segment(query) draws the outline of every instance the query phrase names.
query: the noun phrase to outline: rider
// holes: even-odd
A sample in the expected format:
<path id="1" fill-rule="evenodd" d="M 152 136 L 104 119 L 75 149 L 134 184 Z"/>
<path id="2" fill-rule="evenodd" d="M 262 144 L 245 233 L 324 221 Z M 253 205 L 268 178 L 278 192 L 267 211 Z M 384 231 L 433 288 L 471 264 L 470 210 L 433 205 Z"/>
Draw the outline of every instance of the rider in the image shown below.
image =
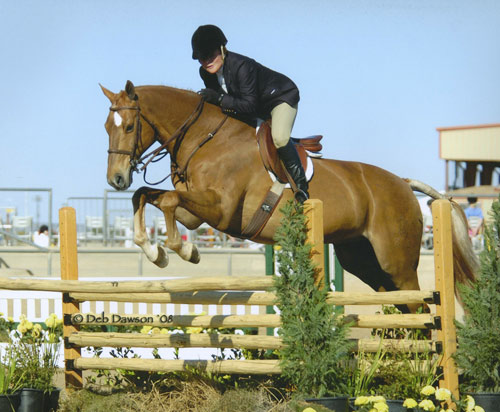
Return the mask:
<path id="1" fill-rule="evenodd" d="M 245 56 L 226 50 L 227 39 L 221 29 L 214 25 L 202 25 L 192 35 L 192 58 L 201 62 L 200 75 L 206 87 L 199 92 L 207 102 L 220 106 L 223 112 L 232 115 L 240 115 L 263 119 L 272 118 L 271 132 L 273 141 L 279 156 L 298 189 L 294 197 L 301 203 L 308 199 L 308 183 L 296 149 L 290 139 L 291 131 L 296 117 L 299 98 L 299 91 L 294 82 L 284 75 L 268 68 Z"/>

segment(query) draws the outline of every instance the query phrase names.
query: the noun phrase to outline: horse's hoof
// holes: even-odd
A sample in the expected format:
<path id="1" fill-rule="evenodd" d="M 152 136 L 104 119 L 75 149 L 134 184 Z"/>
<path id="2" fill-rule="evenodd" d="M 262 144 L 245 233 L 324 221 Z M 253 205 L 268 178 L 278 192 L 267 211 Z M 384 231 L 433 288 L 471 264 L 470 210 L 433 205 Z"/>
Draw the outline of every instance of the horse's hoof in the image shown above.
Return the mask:
<path id="1" fill-rule="evenodd" d="M 160 246 L 157 246 L 158 251 L 158 255 L 157 259 L 153 262 L 156 265 L 161 268 L 165 268 L 169 263 L 169 258 L 164 248 Z"/>
<path id="2" fill-rule="evenodd" d="M 196 264 L 198 264 L 200 261 L 200 255 L 197 248 L 193 244 L 193 247 L 190 259 L 189 258 L 189 262 Z"/>

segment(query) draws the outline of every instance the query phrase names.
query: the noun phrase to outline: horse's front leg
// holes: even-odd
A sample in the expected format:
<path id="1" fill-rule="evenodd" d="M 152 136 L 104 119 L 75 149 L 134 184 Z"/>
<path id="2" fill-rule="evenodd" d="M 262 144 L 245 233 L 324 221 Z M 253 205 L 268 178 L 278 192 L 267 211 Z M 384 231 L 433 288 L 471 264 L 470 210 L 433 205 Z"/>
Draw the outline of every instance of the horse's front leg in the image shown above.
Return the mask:
<path id="1" fill-rule="evenodd" d="M 201 192 L 173 191 L 167 191 L 160 195 L 157 200 L 152 203 L 163 211 L 167 228 L 167 237 L 166 246 L 176 252 L 181 258 L 192 263 L 199 263 L 200 257 L 198 250 L 194 244 L 183 240 L 178 230 L 176 222 L 176 212 L 183 216 L 184 224 L 190 227 L 190 223 L 199 226 L 202 220 L 197 216 L 203 216 L 205 221 L 212 222 L 220 217 L 217 197 L 213 191 Z"/>
<path id="2" fill-rule="evenodd" d="M 132 199 L 134 211 L 134 242 L 142 249 L 149 260 L 162 268 L 166 267 L 170 261 L 164 248 L 159 245 L 152 245 L 147 234 L 145 220 L 145 207 L 147 203 L 154 204 L 157 200 L 165 191 L 163 190 L 152 189 L 147 187 L 142 187 L 135 192 Z"/>

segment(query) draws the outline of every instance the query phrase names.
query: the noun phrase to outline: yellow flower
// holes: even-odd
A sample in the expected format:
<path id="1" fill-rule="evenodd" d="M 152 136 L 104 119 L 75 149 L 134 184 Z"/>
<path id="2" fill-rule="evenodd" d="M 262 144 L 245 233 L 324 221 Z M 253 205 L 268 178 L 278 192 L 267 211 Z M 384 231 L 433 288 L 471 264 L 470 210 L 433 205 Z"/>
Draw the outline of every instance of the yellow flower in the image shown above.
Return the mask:
<path id="1" fill-rule="evenodd" d="M 160 334 L 168 334 L 169 332 L 169 330 L 165 328 L 163 328 L 160 330 Z"/>
<path id="2" fill-rule="evenodd" d="M 415 400 L 411 398 L 406 398 L 403 404 L 403 408 L 404 407 L 408 409 L 412 409 L 415 408 L 418 404 Z"/>
<path id="3" fill-rule="evenodd" d="M 50 343 L 56 343 L 56 335 L 53 333 L 49 333 L 48 338 Z"/>
<path id="4" fill-rule="evenodd" d="M 49 316 L 45 321 L 45 323 L 48 328 L 53 328 L 55 326 L 56 320 L 56 319 L 51 316 Z"/>
<path id="5" fill-rule="evenodd" d="M 421 389 L 421 394 L 427 396 L 433 395 L 435 392 L 435 388 L 433 386 L 429 385 L 428 385 Z"/>
<path id="6" fill-rule="evenodd" d="M 40 335 L 40 330 L 38 328 L 34 328 L 32 332 L 32 336 L 35 338 L 38 338 Z"/>
<path id="7" fill-rule="evenodd" d="M 477 412 L 485 412 L 485 411 L 481 406 L 477 405 L 474 407 L 474 411 Z"/>
<path id="8" fill-rule="evenodd" d="M 17 329 L 21 334 L 25 334 L 27 331 L 27 327 L 26 329 L 25 323 L 22 322 L 18 324 Z"/>
<path id="9" fill-rule="evenodd" d="M 186 327 L 186 332 L 190 334 L 198 334 L 202 332 L 203 328 L 199 327 L 188 327 L 187 329 Z"/>
<path id="10" fill-rule="evenodd" d="M 33 323 L 29 321 L 27 321 L 26 324 L 26 328 L 29 330 L 33 329 Z"/>
<path id="11" fill-rule="evenodd" d="M 151 331 L 152 327 L 153 326 L 143 326 L 140 332 L 140 333 L 144 334 L 148 334 Z"/>
<path id="12" fill-rule="evenodd" d="M 56 326 L 59 326 L 63 324 L 63 319 L 61 318 L 56 318 Z"/>
<path id="13" fill-rule="evenodd" d="M 425 411 L 429 411 L 432 412 L 435 410 L 435 406 L 433 402 L 430 400 L 427 399 L 422 401 L 418 404 L 419 407 Z"/>
<path id="14" fill-rule="evenodd" d="M 375 402 L 373 406 L 376 411 L 379 412 L 387 412 L 389 411 L 389 407 L 388 406 L 385 402 L 385 399 L 384 402 Z"/>
<path id="15" fill-rule="evenodd" d="M 467 395 L 466 398 L 467 405 L 466 406 L 466 412 L 472 412 L 474 409 L 475 405 L 475 401 L 473 397 L 469 395 Z"/>
<path id="16" fill-rule="evenodd" d="M 307 408 L 302 411 L 304 412 L 316 412 L 316 410 L 310 407 L 307 407 Z"/>
<path id="17" fill-rule="evenodd" d="M 42 330 L 42 326 L 41 325 L 37 323 L 37 324 L 34 325 L 33 328 L 35 330 L 41 331 Z"/>
<path id="18" fill-rule="evenodd" d="M 437 388 L 435 394 L 436 400 L 441 401 L 446 401 L 451 399 L 451 391 L 445 388 Z"/>
<path id="19" fill-rule="evenodd" d="M 7 318 L 8 322 L 13 323 L 14 321 L 15 320 L 11 317 L 9 317 Z"/>
<path id="20" fill-rule="evenodd" d="M 356 398 L 354 403 L 356 406 L 363 405 L 367 404 L 368 402 L 368 397 L 366 396 L 360 396 Z"/>
<path id="21" fill-rule="evenodd" d="M 160 334 L 161 330 L 160 332 L 160 328 L 156 327 L 152 328 L 152 334 Z"/>
<path id="22" fill-rule="evenodd" d="M 371 398 L 371 402 L 378 403 L 378 402 L 385 403 L 386 401 L 384 397 L 382 396 L 371 396 L 373 397 L 369 397 Z"/>

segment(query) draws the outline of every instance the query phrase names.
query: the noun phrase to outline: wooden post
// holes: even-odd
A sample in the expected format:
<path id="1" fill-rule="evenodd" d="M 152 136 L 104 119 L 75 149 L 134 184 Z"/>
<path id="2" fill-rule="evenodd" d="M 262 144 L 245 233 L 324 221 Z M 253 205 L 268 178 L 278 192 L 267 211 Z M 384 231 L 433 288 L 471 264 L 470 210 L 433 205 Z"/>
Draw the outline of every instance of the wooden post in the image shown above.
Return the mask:
<path id="1" fill-rule="evenodd" d="M 77 242 L 76 219 L 76 214 L 74 209 L 70 207 L 64 207 L 59 210 L 60 251 L 61 273 L 61 280 L 78 280 Z M 73 369 L 74 360 L 80 358 L 81 354 L 80 348 L 75 348 L 71 347 L 66 344 L 67 340 L 72 333 L 80 329 L 66 322 L 67 315 L 69 315 L 80 312 L 79 303 L 71 301 L 67 293 L 63 293 L 63 317 L 64 321 L 63 334 L 65 345 L 64 353 L 65 361 L 65 383 L 67 388 L 72 387 L 79 388 L 83 387 L 82 371 Z"/>
<path id="2" fill-rule="evenodd" d="M 318 199 L 308 199 L 304 204 L 304 212 L 307 218 L 308 242 L 313 245 L 311 253 L 311 258 L 316 267 L 315 276 L 315 282 L 316 286 L 321 288 L 325 287 L 324 276 L 325 278 L 324 261 L 324 243 L 323 220 L 323 202 Z"/>
<path id="3" fill-rule="evenodd" d="M 449 201 L 442 199 L 433 202 L 432 205 L 434 244 L 434 258 L 435 264 L 436 290 L 440 292 L 440 296 L 441 304 L 436 306 L 436 313 L 441 319 L 441 329 L 437 331 L 438 338 L 443 344 L 443 354 L 441 365 L 443 368 L 443 377 L 440 381 L 440 386 L 449 389 L 457 399 L 459 399 L 458 382 L 458 374 L 456 365 L 452 356 L 455 352 L 457 347 L 456 331 L 454 322 L 455 318 L 455 306 L 454 285 L 453 262 L 452 236 L 451 219 L 451 205 Z"/>

